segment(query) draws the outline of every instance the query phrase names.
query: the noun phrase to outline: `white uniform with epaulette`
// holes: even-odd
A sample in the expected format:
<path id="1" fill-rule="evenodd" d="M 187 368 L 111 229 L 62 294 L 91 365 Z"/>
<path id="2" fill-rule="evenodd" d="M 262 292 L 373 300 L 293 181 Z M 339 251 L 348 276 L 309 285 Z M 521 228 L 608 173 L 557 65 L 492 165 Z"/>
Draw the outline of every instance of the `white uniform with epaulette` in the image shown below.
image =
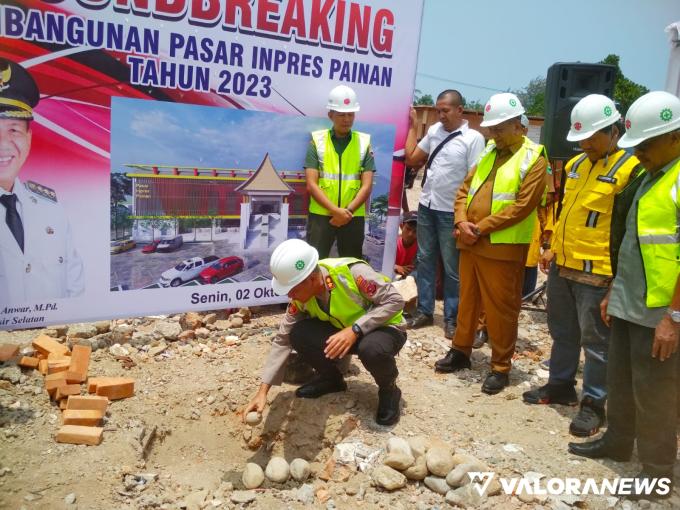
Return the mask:
<path id="1" fill-rule="evenodd" d="M 13 190 L 17 197 L 17 207 L 23 224 L 24 236 L 24 251 L 22 252 L 10 230 L 4 221 L 0 221 L 0 304 L 17 304 L 49 299 L 74 297 L 84 293 L 84 274 L 82 261 L 75 248 L 69 223 L 62 206 L 58 203 L 56 193 L 51 189 L 31 181 L 24 183 L 16 178 Z M 5 218 L 5 207 L 0 203 L 0 218 Z M 0 188 L 0 195 L 8 193 Z"/>

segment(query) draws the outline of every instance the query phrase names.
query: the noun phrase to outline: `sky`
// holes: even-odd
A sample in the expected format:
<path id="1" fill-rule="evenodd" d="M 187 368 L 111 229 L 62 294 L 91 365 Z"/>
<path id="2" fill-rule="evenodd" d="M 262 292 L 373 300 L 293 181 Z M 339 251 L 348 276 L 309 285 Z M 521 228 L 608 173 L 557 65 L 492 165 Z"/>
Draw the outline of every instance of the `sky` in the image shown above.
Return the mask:
<path id="1" fill-rule="evenodd" d="M 545 77 L 548 68 L 555 62 L 598 62 L 611 53 L 621 56 L 620 65 L 625 76 L 653 90 L 664 89 L 670 48 L 664 28 L 674 21 L 680 21 L 680 0 L 505 0 L 425 0 L 415 89 L 434 97 L 445 88 L 457 88 L 467 100 L 485 102 L 489 96 L 499 91 L 522 89 L 535 77 Z"/>
<path id="2" fill-rule="evenodd" d="M 256 169 L 268 152 L 277 171 L 302 171 L 307 144 L 310 140 L 310 131 L 329 127 L 330 123 L 328 119 L 204 106 L 113 97 L 111 123 L 111 167 L 114 172 L 131 171 L 125 164 L 167 165 L 227 168 Z M 378 174 L 373 192 L 374 196 L 388 192 L 395 133 L 393 125 L 356 122 L 353 129 L 370 133 Z"/>

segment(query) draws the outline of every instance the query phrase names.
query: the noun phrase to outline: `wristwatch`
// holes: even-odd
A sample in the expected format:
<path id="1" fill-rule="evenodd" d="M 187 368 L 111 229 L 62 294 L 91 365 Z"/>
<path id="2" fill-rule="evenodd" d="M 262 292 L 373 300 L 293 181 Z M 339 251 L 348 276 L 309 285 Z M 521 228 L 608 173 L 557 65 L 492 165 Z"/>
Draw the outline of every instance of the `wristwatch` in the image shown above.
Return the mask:
<path id="1" fill-rule="evenodd" d="M 677 324 L 680 324 L 680 310 L 675 310 L 671 308 L 668 308 L 667 312 L 673 322 Z"/>
<path id="2" fill-rule="evenodd" d="M 361 339 L 363 336 L 363 331 L 356 323 L 351 326 L 352 331 L 356 334 L 357 338 L 357 339 Z"/>

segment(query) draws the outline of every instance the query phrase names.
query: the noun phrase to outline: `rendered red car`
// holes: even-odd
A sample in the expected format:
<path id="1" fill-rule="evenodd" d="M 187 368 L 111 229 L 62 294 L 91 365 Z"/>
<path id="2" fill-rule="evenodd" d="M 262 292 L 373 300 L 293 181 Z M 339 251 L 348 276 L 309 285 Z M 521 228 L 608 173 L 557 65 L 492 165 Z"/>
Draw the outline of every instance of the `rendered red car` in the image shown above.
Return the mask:
<path id="1" fill-rule="evenodd" d="M 156 240 L 143 247 L 141 251 L 146 254 L 156 252 L 157 248 L 161 241 L 160 240 Z"/>
<path id="2" fill-rule="evenodd" d="M 205 283 L 216 283 L 225 278 L 241 272 L 244 268 L 244 260 L 236 256 L 230 256 L 232 257 L 221 258 L 214 264 L 200 273 L 200 279 Z"/>

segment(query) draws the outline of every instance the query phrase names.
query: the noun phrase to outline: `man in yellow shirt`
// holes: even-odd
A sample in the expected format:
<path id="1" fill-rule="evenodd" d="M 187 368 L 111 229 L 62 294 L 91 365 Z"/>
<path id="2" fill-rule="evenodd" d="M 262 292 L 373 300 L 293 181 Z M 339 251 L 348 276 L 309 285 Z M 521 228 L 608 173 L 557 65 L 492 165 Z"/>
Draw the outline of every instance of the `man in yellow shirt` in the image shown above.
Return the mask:
<path id="1" fill-rule="evenodd" d="M 599 316 L 599 305 L 605 295 L 612 276 L 609 241 L 614 197 L 639 170 L 639 162 L 635 157 L 616 147 L 622 130 L 620 114 L 611 98 L 597 94 L 592 94 L 578 101 L 571 114 L 571 128 L 567 136 L 568 141 L 577 141 L 583 152 L 570 160 L 565 167 L 565 193 L 560 217 L 557 221 L 549 244 L 550 248 L 545 250 L 540 261 L 541 269 L 549 274 L 547 292 L 548 325 L 553 341 L 550 360 L 550 372 L 548 384 L 524 393 L 523 398 L 526 403 L 576 405 L 579 401 L 574 387 L 582 347 L 584 351 L 583 389 L 580 410 L 570 423 L 570 432 L 575 436 L 585 437 L 595 434 L 604 423 L 607 392 L 606 380 L 609 330 Z"/>

